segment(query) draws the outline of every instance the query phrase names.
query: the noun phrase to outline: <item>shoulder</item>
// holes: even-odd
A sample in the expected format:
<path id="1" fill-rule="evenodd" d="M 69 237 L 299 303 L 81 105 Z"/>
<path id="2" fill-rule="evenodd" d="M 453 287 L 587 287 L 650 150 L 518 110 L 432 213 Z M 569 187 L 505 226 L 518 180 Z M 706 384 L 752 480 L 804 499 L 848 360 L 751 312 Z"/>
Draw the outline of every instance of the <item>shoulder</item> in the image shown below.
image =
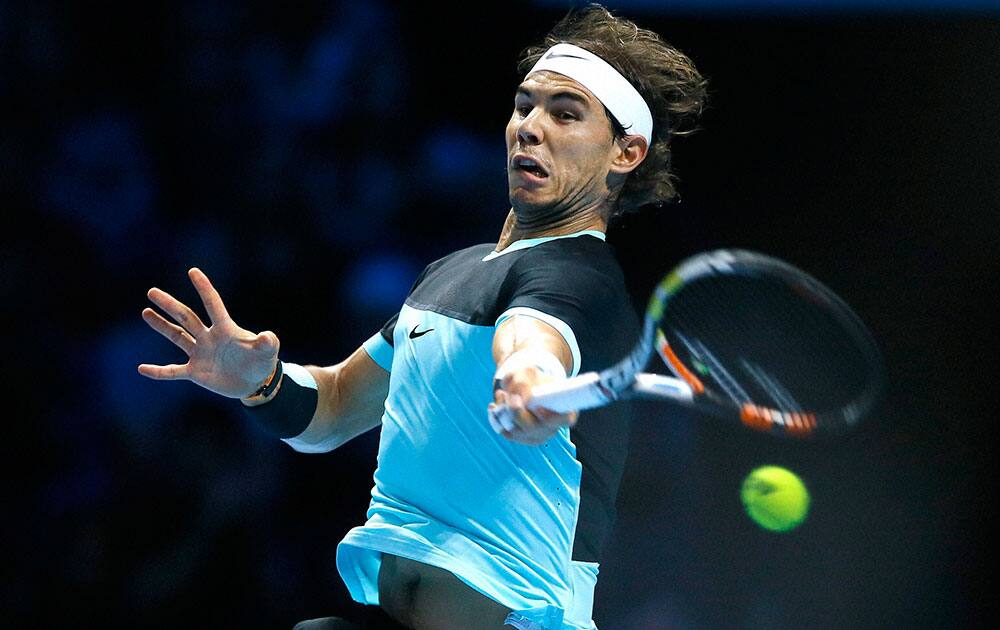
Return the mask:
<path id="1" fill-rule="evenodd" d="M 417 278 L 414 287 L 418 284 L 425 278 L 441 270 L 455 269 L 461 267 L 465 267 L 474 264 L 479 261 L 493 250 L 493 244 L 483 243 L 464 248 L 453 252 L 437 259 L 426 265 Z"/>
<path id="2" fill-rule="evenodd" d="M 575 289 L 584 290 L 597 296 L 621 296 L 625 291 L 624 274 L 615 253 L 613 246 L 596 237 L 582 236 L 573 238 L 558 239 L 539 244 L 527 250 L 518 258 L 512 270 L 520 280 L 548 281 L 566 290 Z"/>
<path id="3" fill-rule="evenodd" d="M 494 245 L 487 243 L 481 243 L 457 250 L 439 258 L 427 265 L 426 269 L 431 269 L 454 263 L 460 263 L 468 261 L 480 261 L 488 254 L 493 251 Z"/>
<path id="4" fill-rule="evenodd" d="M 590 326 L 598 326 L 602 320 L 616 319 L 631 307 L 623 273 L 612 246 L 595 237 L 580 236 L 541 243 L 523 252 L 511 269 L 512 303 L 516 306 L 533 306 L 543 311 L 554 310 L 553 315 L 567 317 Z"/>
<path id="5" fill-rule="evenodd" d="M 617 266 L 613 246 L 604 240 L 588 234 L 567 238 L 558 238 L 541 243 L 525 250 L 522 258 L 531 258 L 531 257 L 573 260 L 582 257 L 594 257 L 594 262 L 612 263 Z"/>

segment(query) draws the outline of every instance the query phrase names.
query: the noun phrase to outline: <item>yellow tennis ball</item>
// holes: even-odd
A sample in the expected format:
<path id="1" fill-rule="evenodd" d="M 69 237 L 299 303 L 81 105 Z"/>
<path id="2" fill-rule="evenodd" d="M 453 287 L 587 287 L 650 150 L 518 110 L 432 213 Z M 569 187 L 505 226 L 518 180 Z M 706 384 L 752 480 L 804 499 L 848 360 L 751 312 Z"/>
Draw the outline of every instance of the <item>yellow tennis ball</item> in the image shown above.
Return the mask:
<path id="1" fill-rule="evenodd" d="M 752 520 L 765 529 L 777 532 L 784 532 L 793 529 L 802 523 L 807 515 L 811 498 L 801 479 L 791 471 L 777 466 L 762 466 L 753 470 L 744 480 L 741 489 L 741 498 L 746 511 Z"/>

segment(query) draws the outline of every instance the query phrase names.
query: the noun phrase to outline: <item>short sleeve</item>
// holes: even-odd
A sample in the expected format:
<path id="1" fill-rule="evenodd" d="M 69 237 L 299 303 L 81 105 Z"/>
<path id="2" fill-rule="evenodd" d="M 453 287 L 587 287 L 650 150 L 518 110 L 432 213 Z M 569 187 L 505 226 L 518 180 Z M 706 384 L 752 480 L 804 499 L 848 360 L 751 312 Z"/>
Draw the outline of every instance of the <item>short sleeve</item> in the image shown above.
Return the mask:
<path id="1" fill-rule="evenodd" d="M 533 316 L 553 326 L 565 339 L 573 355 L 573 375 L 583 371 L 600 370 L 620 359 L 628 352 L 638 335 L 637 321 L 625 288 L 623 276 L 617 262 L 609 251 L 596 256 L 574 254 L 553 247 L 548 251 L 542 246 L 536 246 L 512 268 L 512 289 L 509 302 L 497 320 L 498 325 L 514 315 Z"/>
<path id="2" fill-rule="evenodd" d="M 398 317 L 398 313 L 390 318 L 383 326 L 380 330 L 363 343 L 363 347 L 369 356 L 383 369 L 388 372 L 391 372 L 392 361 L 394 356 L 393 339 L 393 333 Z"/>

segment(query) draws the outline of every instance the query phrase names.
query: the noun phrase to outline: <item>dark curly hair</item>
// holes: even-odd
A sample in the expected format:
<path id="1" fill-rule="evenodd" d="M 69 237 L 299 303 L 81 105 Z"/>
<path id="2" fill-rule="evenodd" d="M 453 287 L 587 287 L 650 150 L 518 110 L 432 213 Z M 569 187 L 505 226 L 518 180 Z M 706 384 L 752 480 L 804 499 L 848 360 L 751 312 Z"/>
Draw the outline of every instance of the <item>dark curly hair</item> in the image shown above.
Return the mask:
<path id="1" fill-rule="evenodd" d="M 653 138 L 645 160 L 627 177 L 612 213 L 612 217 L 635 211 L 648 204 L 662 205 L 676 196 L 676 177 L 671 170 L 672 157 L 671 142 L 674 136 L 688 135 L 698 129 L 694 125 L 704 108 L 707 95 L 707 81 L 698 71 L 690 58 L 666 42 L 656 33 L 639 27 L 631 21 L 614 15 L 601 5 L 592 4 L 583 8 L 573 10 L 555 25 L 540 44 L 528 47 L 522 53 L 517 67 L 522 76 L 530 70 L 549 47 L 562 42 L 574 44 L 603 58 L 627 79 L 639 92 L 649 106 L 653 117 Z M 616 139 L 627 134 L 611 113 L 607 112 Z"/>

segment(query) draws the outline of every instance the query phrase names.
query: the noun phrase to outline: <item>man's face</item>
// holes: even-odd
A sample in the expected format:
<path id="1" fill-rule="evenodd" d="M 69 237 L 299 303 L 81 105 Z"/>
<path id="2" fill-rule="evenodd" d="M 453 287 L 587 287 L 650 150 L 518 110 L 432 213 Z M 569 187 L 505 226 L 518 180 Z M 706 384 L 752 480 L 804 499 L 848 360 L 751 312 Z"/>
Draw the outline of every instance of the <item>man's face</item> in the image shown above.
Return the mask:
<path id="1" fill-rule="evenodd" d="M 519 87 L 516 94 L 514 110 L 506 129 L 509 191 L 510 202 L 516 211 L 530 212 L 540 210 L 556 209 L 563 213 L 602 203 L 608 196 L 608 174 L 613 160 L 619 151 L 613 138 L 611 125 L 602 103 L 576 81 L 557 73 L 542 71 L 531 74 Z"/>

